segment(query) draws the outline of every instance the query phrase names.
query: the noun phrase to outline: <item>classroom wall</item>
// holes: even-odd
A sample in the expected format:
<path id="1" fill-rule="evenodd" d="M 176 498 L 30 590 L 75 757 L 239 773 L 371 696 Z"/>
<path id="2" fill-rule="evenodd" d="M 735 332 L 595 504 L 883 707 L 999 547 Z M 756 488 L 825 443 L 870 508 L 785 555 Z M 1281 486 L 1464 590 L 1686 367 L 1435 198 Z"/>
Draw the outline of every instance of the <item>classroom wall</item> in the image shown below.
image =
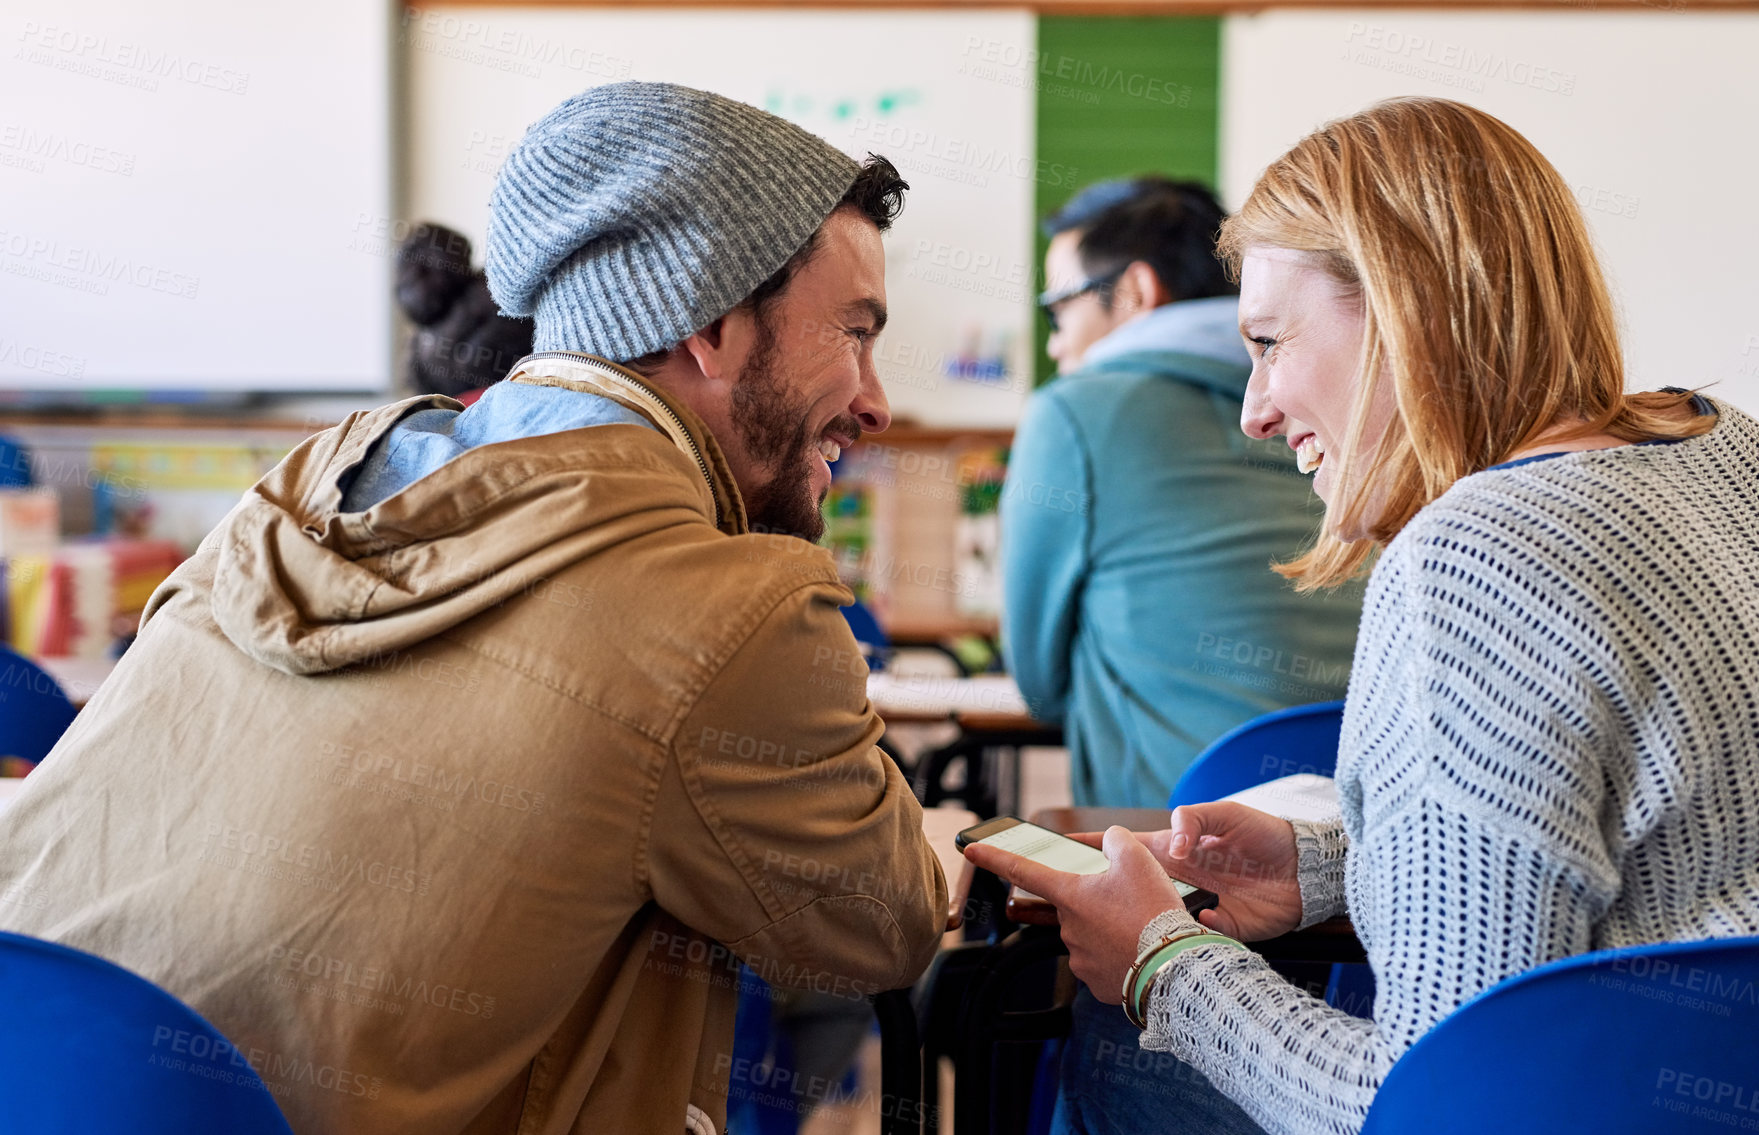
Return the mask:
<path id="1" fill-rule="evenodd" d="M 1751 78 L 1759 14 L 1690 12 L 1677 0 L 1613 12 L 1595 5 L 1541 11 L 1289 10 L 1217 18 L 1045 16 L 1019 10 L 757 8 L 677 11 L 566 6 L 417 8 L 323 0 L 292 28 L 260 10 L 195 0 L 149 19 L 119 0 L 71 0 L 15 18 L 16 56 L 0 84 L 15 108 L 0 124 L 0 186 L 16 209 L 0 229 L 0 297 L 15 320 L 0 330 L 0 384 L 87 396 L 107 387 L 274 389 L 384 385 L 389 355 L 389 255 L 411 221 L 432 215 L 481 238 L 494 171 L 521 129 L 565 96 L 613 78 L 667 78 L 717 87 L 797 119 L 855 153 L 875 149 L 897 158 L 916 188 L 889 250 L 897 318 L 880 360 L 900 413 L 944 425 L 1009 426 L 1044 362 L 1030 299 L 1040 283 L 1034 221 L 1090 180 L 1153 168 L 1200 176 L 1218 169 L 1227 197 L 1238 202 L 1263 164 L 1319 121 L 1395 92 L 1464 97 L 1508 118 L 1552 154 L 1586 205 L 1628 319 L 1633 385 L 1702 384 L 1759 407 L 1759 229 L 1747 216 L 1759 158 L 1750 142 L 1759 90 Z M 999 375 L 958 377 L 959 359 L 1001 359 Z M 400 149 L 401 200 L 387 203 L 392 143 Z M 398 83 L 407 121 L 391 128 L 391 84 Z"/>
<path id="2" fill-rule="evenodd" d="M 495 172 L 525 127 L 571 94 L 616 79 L 671 81 L 711 89 L 784 115 L 858 157 L 874 151 L 892 159 L 912 186 L 905 209 L 886 241 L 891 326 L 875 352 L 896 415 L 931 424 L 1011 427 L 1031 386 L 1034 185 L 1073 176 L 1038 162 L 1034 147 L 1035 17 L 1024 11 L 667 11 L 655 9 L 446 7 L 406 12 L 399 38 L 407 63 L 407 182 L 403 217 L 447 223 L 470 236 L 480 251 Z"/>
<path id="3" fill-rule="evenodd" d="M 664 78 L 714 86 L 789 115 L 855 152 L 875 148 L 897 159 L 915 188 L 887 252 L 895 320 L 882 342 L 880 365 L 900 417 L 959 427 L 1011 428 L 1040 361 L 1030 299 L 1041 283 L 1035 221 L 1089 181 L 1152 169 L 1219 180 L 1225 200 L 1239 202 L 1264 164 L 1317 123 L 1396 92 L 1462 97 L 1507 118 L 1555 160 L 1586 207 L 1627 319 L 1633 386 L 1700 385 L 1753 411 L 1759 408 L 1759 236 L 1746 198 L 1759 179 L 1759 156 L 1749 142 L 1759 103 L 1749 61 L 1759 56 L 1759 13 L 1706 14 L 1666 8 L 1614 13 L 1586 7 L 1575 11 L 1464 13 L 1383 9 L 1287 11 L 1216 18 L 1036 17 L 1024 11 L 624 11 L 602 8 L 442 8 L 401 11 L 388 37 L 403 69 L 407 123 L 395 133 L 406 178 L 400 205 L 323 239 L 382 274 L 401 226 L 431 216 L 481 238 L 494 172 L 520 130 L 566 95 L 615 77 Z M 26 101 L 0 129 L 0 161 L 16 184 L 74 177 L 147 189 L 167 154 L 141 146 L 131 174 L 83 166 L 52 170 L 26 144 L 54 109 Z M 34 63 L 12 74 L 112 100 L 133 90 L 150 111 L 225 97 L 248 109 L 272 72 L 255 70 L 244 95 L 168 78 L 156 92 Z M 147 491 L 172 493 L 159 509 L 169 534 L 190 543 L 223 508 L 227 485 L 193 489 L 175 461 L 147 476 Z M 1011 333 L 1005 382 L 966 382 L 944 372 L 972 325 L 993 339 Z M 92 478 L 88 444 L 55 436 L 52 481 L 77 487 Z M 108 59 L 133 23 L 97 18 L 111 0 L 84 0 L 55 26 L 111 33 Z M 944 543 L 957 512 L 925 490 L 899 494 L 910 517 L 934 515 L 932 543 Z M 335 326 L 318 317 L 288 322 L 287 348 L 330 345 Z M 0 327 L 0 363 L 44 337 L 44 325 Z M 111 323 L 90 317 L 73 343 L 100 339 Z M 267 24 L 232 13 L 238 43 Z M 350 406 L 302 415 L 315 426 L 333 421 Z M 951 609 L 952 597 L 938 591 L 916 606 Z M 1 248 L 0 264 L 19 287 L 25 280 Z M 285 289 L 298 276 L 286 262 L 273 287 Z M 225 230 L 248 249 L 251 227 Z M 90 509 L 72 501 L 74 532 Z M 165 221 L 159 240 L 185 222 Z M 916 557 L 907 533 L 899 554 Z"/>
<path id="4" fill-rule="evenodd" d="M 104 391 L 174 391 L 387 390 L 391 357 L 391 277 L 379 229 L 391 220 L 392 65 L 390 6 L 361 0 L 308 0 L 297 11 L 217 0 L 142 5 L 130 0 L 58 0 L 5 6 L 6 61 L 0 75 L 0 391 L 34 391 L 46 399 L 79 400 Z"/>
<path id="5" fill-rule="evenodd" d="M 1320 122 L 1398 93 L 1457 98 L 1496 114 L 1529 137 L 1575 190 L 1601 250 L 1624 321 L 1629 388 L 1700 387 L 1751 412 L 1759 412 L 1759 228 L 1754 218 L 1754 187 L 1759 185 L 1759 150 L 1752 144 L 1759 111 L 1753 61 L 1759 58 L 1759 14 L 1690 12 L 1671 6 L 1628 13 L 1597 11 L 1449 12 L 1384 10 L 1270 11 L 1227 19 L 1224 31 L 1221 182 L 1228 203 L 1238 206 L 1265 165 Z"/>

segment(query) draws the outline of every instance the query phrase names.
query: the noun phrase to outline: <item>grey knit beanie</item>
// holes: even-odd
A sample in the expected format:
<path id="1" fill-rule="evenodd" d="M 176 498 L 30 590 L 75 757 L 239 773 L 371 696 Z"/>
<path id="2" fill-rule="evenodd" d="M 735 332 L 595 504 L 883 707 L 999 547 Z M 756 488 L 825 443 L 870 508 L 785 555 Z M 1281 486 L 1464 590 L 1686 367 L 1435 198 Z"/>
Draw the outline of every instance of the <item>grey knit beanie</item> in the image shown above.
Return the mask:
<path id="1" fill-rule="evenodd" d="M 493 193 L 485 260 L 489 286 L 504 315 L 535 315 L 534 350 L 580 350 L 619 362 L 674 345 L 732 309 L 788 260 L 834 209 L 859 172 L 855 162 L 825 141 L 774 115 L 709 92 L 666 83 L 622 82 L 602 85 L 570 98 L 531 127 L 502 164 Z"/>

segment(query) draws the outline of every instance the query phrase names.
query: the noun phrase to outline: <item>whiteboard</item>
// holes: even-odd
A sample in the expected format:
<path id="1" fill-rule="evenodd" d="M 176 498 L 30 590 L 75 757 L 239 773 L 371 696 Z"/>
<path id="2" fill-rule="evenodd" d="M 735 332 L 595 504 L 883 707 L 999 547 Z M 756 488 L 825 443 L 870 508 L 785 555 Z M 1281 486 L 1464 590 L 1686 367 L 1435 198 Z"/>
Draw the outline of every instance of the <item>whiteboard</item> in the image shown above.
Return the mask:
<path id="1" fill-rule="evenodd" d="M 599 83 L 623 79 L 675 82 L 714 91 L 781 114 L 860 158 L 871 150 L 893 160 L 911 186 L 903 214 L 886 239 L 889 326 L 876 344 L 876 362 L 895 415 L 936 425 L 1013 426 L 1031 385 L 1034 189 L 1039 179 L 1064 175 L 1035 161 L 1033 69 L 1037 21 L 1026 11 L 619 10 L 604 8 L 444 8 L 406 11 L 398 34 L 408 73 L 410 179 L 406 223 L 436 220 L 470 235 L 480 263 L 493 175 L 526 128 L 564 99 Z M 962 358 L 1001 358 L 1000 376 L 965 378 L 947 372 Z"/>
<path id="2" fill-rule="evenodd" d="M 56 0 L 27 14 L 16 4 L 4 24 L 7 61 L 0 71 L 0 387 L 77 398 L 104 391 L 388 390 L 391 354 L 391 41 L 394 16 L 379 0 L 304 0 L 296 10 L 222 0 Z"/>
<path id="3" fill-rule="evenodd" d="M 1237 208 L 1265 166 L 1319 124 L 1396 94 L 1450 97 L 1490 111 L 1527 136 L 1556 166 L 1582 202 L 1621 313 L 1630 390 L 1700 386 L 1750 412 L 1759 412 L 1759 229 L 1753 202 L 1759 180 L 1759 87 L 1752 62 L 1759 57 L 1759 17 L 1748 13 L 1704 14 L 1680 11 L 1447 13 L 1379 9 L 1277 12 L 1228 19 L 1223 33 L 1222 182 L 1226 199 Z"/>

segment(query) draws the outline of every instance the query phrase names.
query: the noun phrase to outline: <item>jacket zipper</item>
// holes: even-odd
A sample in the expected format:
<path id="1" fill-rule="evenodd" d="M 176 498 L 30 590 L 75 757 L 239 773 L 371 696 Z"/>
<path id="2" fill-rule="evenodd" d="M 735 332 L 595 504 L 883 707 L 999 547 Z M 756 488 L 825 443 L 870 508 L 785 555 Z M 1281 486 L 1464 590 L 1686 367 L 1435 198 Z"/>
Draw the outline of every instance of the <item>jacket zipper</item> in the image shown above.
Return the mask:
<path id="1" fill-rule="evenodd" d="M 620 385 L 633 387 L 643 405 L 660 414 L 672 423 L 690 455 L 694 460 L 709 490 L 717 528 L 721 526 L 723 518 L 713 479 L 705 457 L 683 421 L 665 402 L 645 386 L 593 356 L 584 353 L 568 351 L 546 351 L 527 356 L 514 366 L 512 373 L 518 373 L 525 362 L 550 358 L 566 358 L 596 371 Z"/>

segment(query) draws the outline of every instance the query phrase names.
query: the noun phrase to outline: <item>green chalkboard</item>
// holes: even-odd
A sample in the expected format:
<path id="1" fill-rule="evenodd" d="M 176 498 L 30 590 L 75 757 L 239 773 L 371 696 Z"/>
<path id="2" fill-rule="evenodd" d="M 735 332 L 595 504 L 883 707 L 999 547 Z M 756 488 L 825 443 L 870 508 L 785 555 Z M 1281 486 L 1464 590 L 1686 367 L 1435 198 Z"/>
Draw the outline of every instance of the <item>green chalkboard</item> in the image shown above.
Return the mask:
<path id="1" fill-rule="evenodd" d="M 1042 17 L 1038 29 L 1037 92 L 1037 142 L 1040 167 L 1058 170 L 1060 176 L 1038 180 L 1035 207 L 1040 218 L 1055 210 L 1083 186 L 1099 180 L 1152 172 L 1215 183 L 1218 168 L 1220 19 L 1207 17 L 1114 18 L 1110 17 Z M 1042 384 L 1053 371 L 1042 349 L 1049 330 L 1041 313 L 1035 317 L 1035 381 Z M 1041 233 L 1035 248 L 1041 266 L 1045 241 Z"/>

